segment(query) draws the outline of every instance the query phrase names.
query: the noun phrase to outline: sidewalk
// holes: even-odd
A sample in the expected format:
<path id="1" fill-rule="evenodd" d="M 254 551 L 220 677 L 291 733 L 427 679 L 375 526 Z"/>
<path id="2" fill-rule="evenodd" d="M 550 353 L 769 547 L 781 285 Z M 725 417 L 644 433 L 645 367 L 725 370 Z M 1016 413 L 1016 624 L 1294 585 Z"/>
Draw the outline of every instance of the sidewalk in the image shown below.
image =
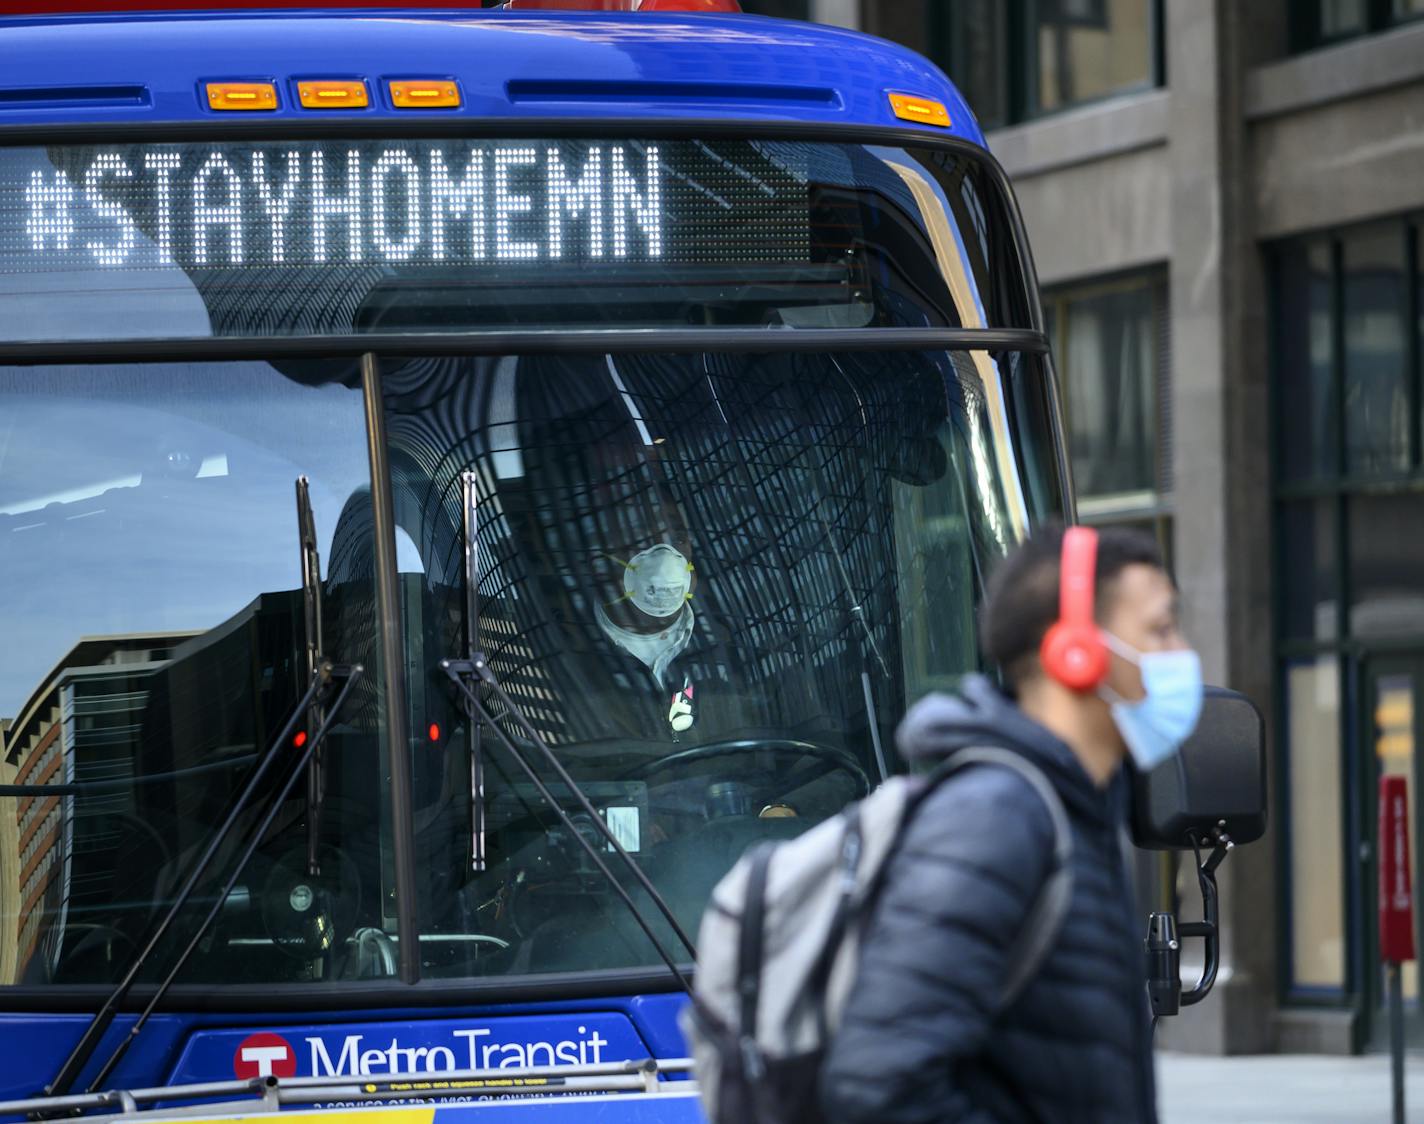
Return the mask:
<path id="1" fill-rule="evenodd" d="M 1158 1055 L 1158 1100 L 1162 1124 L 1387 1124 L 1391 1121 L 1390 1069 L 1388 1056 L 1336 1057 L 1277 1055 L 1220 1058 L 1164 1053 Z M 1411 1055 L 1406 1062 L 1406 1120 L 1424 1124 L 1424 1056 Z"/>

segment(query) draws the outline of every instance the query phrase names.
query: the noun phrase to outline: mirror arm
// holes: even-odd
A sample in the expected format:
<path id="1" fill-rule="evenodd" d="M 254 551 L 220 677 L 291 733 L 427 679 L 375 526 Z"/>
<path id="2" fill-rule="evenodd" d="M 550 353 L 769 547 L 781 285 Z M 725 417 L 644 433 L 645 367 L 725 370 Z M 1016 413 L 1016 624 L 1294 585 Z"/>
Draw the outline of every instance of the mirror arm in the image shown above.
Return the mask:
<path id="1" fill-rule="evenodd" d="M 1171 913 L 1152 913 L 1146 946 L 1148 962 L 1148 987 L 1153 1013 L 1158 1016 L 1177 1014 L 1180 1007 L 1195 1005 L 1205 999 L 1216 982 L 1220 962 L 1219 901 L 1216 872 L 1234 846 L 1223 825 L 1217 825 L 1208 841 L 1214 846 L 1204 861 L 1201 854 L 1201 841 L 1194 836 L 1192 841 L 1203 904 L 1203 920 L 1178 924 Z M 1204 939 L 1204 961 L 1200 977 L 1191 990 L 1183 992 L 1179 975 L 1180 957 L 1180 939 L 1189 937 Z"/>
<path id="2" fill-rule="evenodd" d="M 1191 1006 L 1205 999 L 1214 985 L 1219 969 L 1219 921 L 1218 892 L 1214 872 L 1203 867 L 1198 869 L 1203 901 L 1203 921 L 1179 924 L 1178 929 L 1180 937 L 1199 937 L 1204 940 L 1205 952 L 1201 975 L 1196 985 L 1180 997 L 1180 1006 Z"/>

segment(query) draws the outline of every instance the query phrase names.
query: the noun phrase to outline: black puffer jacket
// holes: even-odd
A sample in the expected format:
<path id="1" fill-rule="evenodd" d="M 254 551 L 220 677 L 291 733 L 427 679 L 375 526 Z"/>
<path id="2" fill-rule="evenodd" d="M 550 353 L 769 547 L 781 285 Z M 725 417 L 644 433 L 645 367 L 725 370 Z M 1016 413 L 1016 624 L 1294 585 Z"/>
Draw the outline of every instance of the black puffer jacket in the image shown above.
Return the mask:
<path id="1" fill-rule="evenodd" d="M 897 738 L 908 758 L 937 761 L 969 745 L 998 745 L 1020 752 L 1044 771 L 1062 798 L 1073 830 L 1073 890 L 1068 915 L 1040 970 L 1007 1009 L 995 1017 L 1008 948 L 1052 865 L 1053 826 L 1044 802 L 1023 778 L 1005 768 L 970 766 L 939 786 L 917 810 L 885 872 L 886 880 L 865 934 L 859 971 L 821 1080 L 824 1118 L 837 1124 L 1154 1124 L 1156 1113 L 1142 939 L 1146 919 L 1137 913 L 1120 843 L 1121 785 L 1098 789 L 1066 745 L 1018 711 L 988 680 L 971 678 L 956 697 L 932 696 L 909 711 Z"/>

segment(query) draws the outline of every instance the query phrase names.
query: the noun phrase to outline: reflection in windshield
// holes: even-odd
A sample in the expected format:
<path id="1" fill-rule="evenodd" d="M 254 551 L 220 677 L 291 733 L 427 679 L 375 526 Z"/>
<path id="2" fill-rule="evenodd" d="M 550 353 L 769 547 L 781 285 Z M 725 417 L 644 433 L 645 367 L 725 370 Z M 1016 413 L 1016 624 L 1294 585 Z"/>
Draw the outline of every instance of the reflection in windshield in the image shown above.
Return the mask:
<path id="1" fill-rule="evenodd" d="M 28 695 L 80 636 L 202 631 L 231 615 L 263 590 L 291 589 L 299 584 L 293 491 L 296 476 L 309 472 L 324 556 L 350 488 L 367 477 L 358 398 L 341 385 L 302 387 L 260 364 L 211 364 L 200 367 L 34 368 L 5 371 L 0 386 L 0 541 L 4 549 L 6 646 L 0 652 L 0 715 L 15 716 Z"/>
<path id="2" fill-rule="evenodd" d="M 1041 515 L 1059 499 L 1042 367 L 1024 355 L 858 353 L 520 356 L 380 361 L 395 514 L 412 778 L 421 974 L 462 978 L 651 965 L 655 953 L 569 831 L 605 846 L 556 779 L 544 777 L 573 818 L 565 826 L 487 731 L 483 794 L 471 787 L 477 737 L 439 663 L 466 654 L 468 626 L 507 689 L 606 822 L 692 930 L 713 884 L 750 842 L 795 836 L 898 768 L 891 732 L 908 703 L 977 666 L 974 610 L 986 567 L 1018 531 L 1018 510 Z M 388 746 L 380 720 L 374 537 L 362 399 L 355 373 L 340 363 L 306 362 L 0 369 L 0 595 L 9 643 L 0 649 L 1 785 L 23 786 L 0 796 L 0 982 L 33 985 L 114 981 L 141 946 L 258 759 L 297 705 L 308 674 L 295 479 L 308 476 L 318 538 L 325 655 L 369 669 L 326 743 L 320 818 L 299 783 L 179 980 L 203 984 L 391 978 L 398 958 Z M 145 976 L 152 980 L 191 935 L 282 775 L 274 769 Z M 476 591 L 466 590 L 464 483 L 472 473 Z M 481 821 L 486 864 L 474 862 Z"/>
<path id="3" fill-rule="evenodd" d="M 330 559 L 328 638 L 349 648 L 370 632 L 369 570 L 339 579 L 371 545 L 354 533 L 369 506 L 360 393 L 339 382 L 299 381 L 258 362 L 0 370 L 0 586 L 7 642 L 0 650 L 0 713 L 6 720 L 0 783 L 34 786 L 30 794 L 0 799 L 0 980 L 22 984 L 110 979 L 126 962 L 305 685 L 295 480 L 308 475 L 323 557 Z M 269 881 L 283 860 L 267 857 L 257 865 Z"/>
<path id="4" fill-rule="evenodd" d="M 464 615 L 461 473 L 474 472 L 477 497 L 477 638 L 505 687 L 691 928 L 713 883 L 751 841 L 792 836 L 864 792 L 895 764 L 891 733 L 907 702 L 977 666 L 973 612 L 982 565 L 1007 547 L 1005 486 L 981 451 L 995 447 L 979 371 L 998 372 L 987 355 L 857 354 L 537 357 L 412 361 L 387 367 L 384 383 L 398 518 L 424 559 L 428 628 L 410 641 L 458 655 Z M 652 950 L 511 761 L 486 737 L 488 872 L 470 872 L 469 727 L 447 711 L 437 718 L 460 735 L 447 753 L 416 755 L 426 971 L 463 975 L 649 964 Z M 426 699 L 438 700 L 438 656 L 427 648 L 408 660 L 427 669 Z"/>

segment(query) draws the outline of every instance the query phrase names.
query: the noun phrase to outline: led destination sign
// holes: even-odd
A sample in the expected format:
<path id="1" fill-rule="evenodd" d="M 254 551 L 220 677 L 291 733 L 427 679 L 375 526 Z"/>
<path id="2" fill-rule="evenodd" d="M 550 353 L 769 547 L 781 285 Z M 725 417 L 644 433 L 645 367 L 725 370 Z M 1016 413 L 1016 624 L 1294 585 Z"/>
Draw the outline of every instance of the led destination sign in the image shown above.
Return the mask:
<path id="1" fill-rule="evenodd" d="M 994 172 L 973 152 L 775 138 L 345 138 L 341 139 L 142 142 L 0 147 L 0 342 L 82 340 L 456 335 L 470 332 L 596 330 L 1025 326 L 1029 320 L 1008 203 Z"/>
<path id="2" fill-rule="evenodd" d="M 650 263 L 727 264 L 806 260 L 809 238 L 808 185 L 793 161 L 748 142 L 545 140 L 521 141 L 292 142 L 112 145 L 9 150 L 0 155 L 0 272 L 149 270 L 176 267 L 191 271 L 377 266 L 474 267 L 545 263 Z"/>

